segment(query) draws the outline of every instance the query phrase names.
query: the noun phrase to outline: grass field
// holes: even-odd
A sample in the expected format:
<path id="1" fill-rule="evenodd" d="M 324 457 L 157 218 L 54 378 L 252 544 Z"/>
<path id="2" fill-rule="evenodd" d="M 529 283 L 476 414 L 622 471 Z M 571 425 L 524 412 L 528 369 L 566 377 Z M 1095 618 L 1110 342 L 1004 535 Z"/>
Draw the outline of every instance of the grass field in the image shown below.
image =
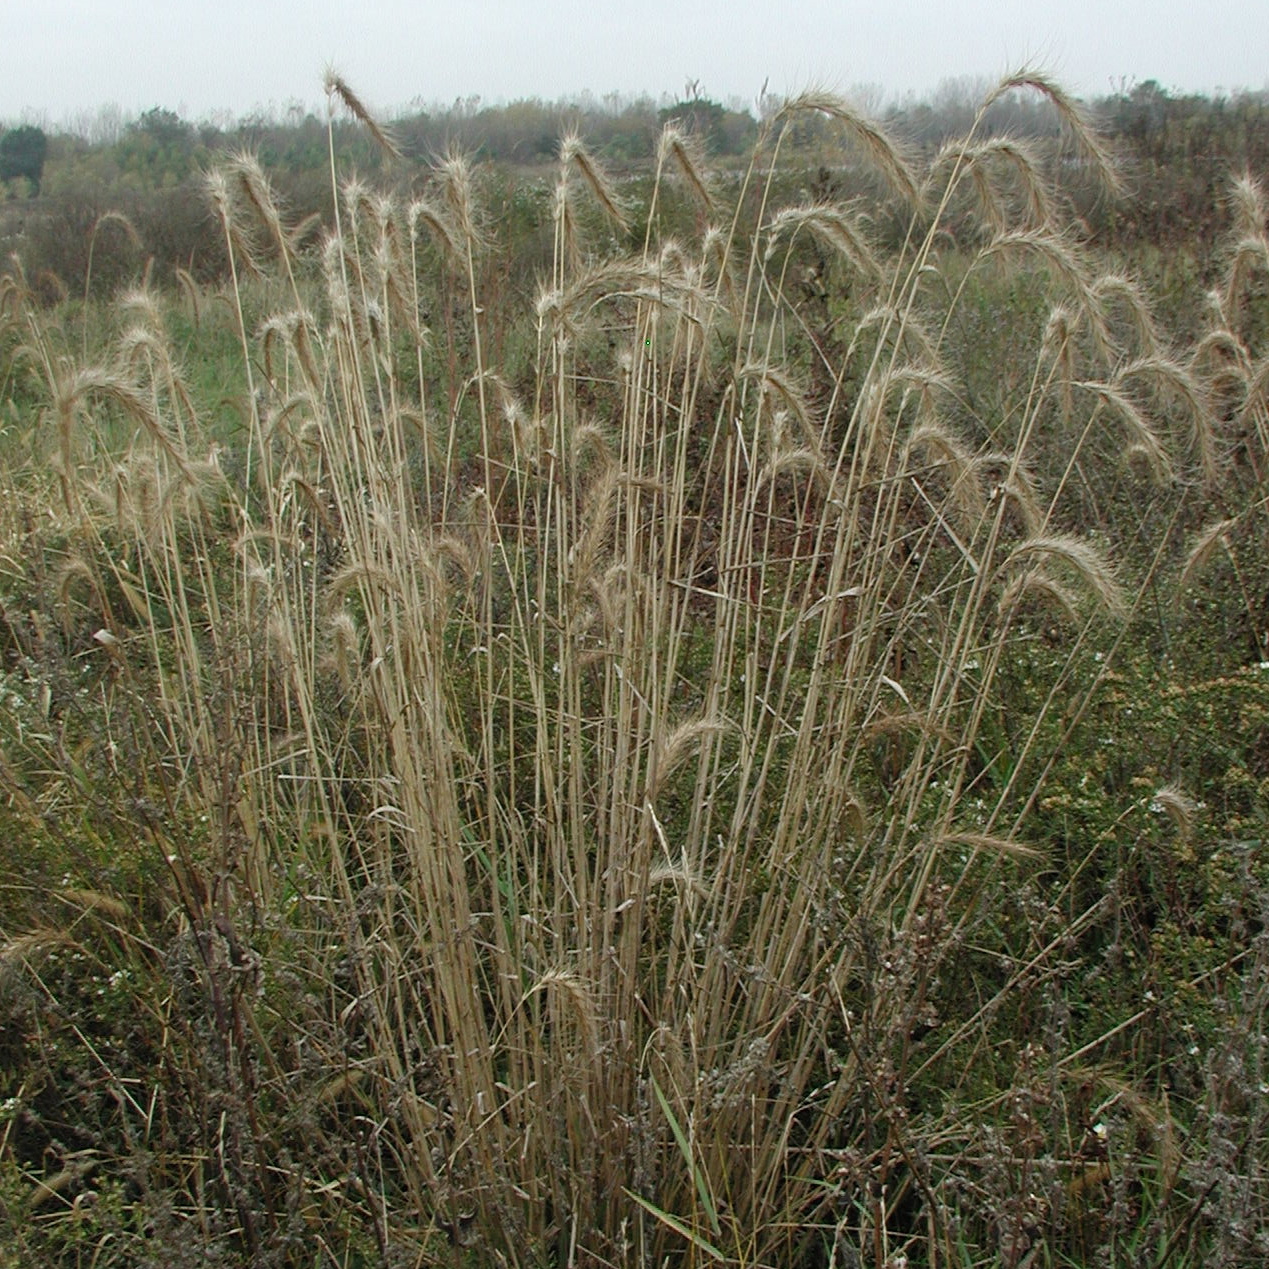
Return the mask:
<path id="1" fill-rule="evenodd" d="M 227 155 L 206 182 L 233 271 L 230 285 L 141 286 L 102 307 L 85 286 L 42 305 L 19 268 L 0 280 L 0 791 L 9 865 L 0 895 L 0 1256 L 5 1264 L 976 1266 L 1261 1265 L 1269 1255 L 1268 942 L 1269 647 L 1266 209 L 1251 175 L 1230 183 L 1236 226 L 1219 288 L 1178 312 L 1082 241 L 1059 180 L 1071 171 L 1123 199 L 1117 168 L 1075 104 L 1043 76 L 1000 85 L 1046 96 L 1065 125 L 1061 151 L 974 131 L 923 164 L 841 100 L 811 93 L 772 115 L 743 177 L 716 181 L 684 132 L 666 127 L 645 198 L 613 185 L 580 139 L 567 136 L 548 196 L 517 195 L 551 262 L 528 298 L 500 244 L 488 174 L 450 153 L 409 198 L 369 188 L 331 161 L 335 223 L 298 235 L 252 155 Z M 786 130 L 808 116 L 834 120 L 845 153 L 886 188 L 884 203 L 782 197 Z M 393 146 L 345 84 L 332 79 L 329 97 Z"/>

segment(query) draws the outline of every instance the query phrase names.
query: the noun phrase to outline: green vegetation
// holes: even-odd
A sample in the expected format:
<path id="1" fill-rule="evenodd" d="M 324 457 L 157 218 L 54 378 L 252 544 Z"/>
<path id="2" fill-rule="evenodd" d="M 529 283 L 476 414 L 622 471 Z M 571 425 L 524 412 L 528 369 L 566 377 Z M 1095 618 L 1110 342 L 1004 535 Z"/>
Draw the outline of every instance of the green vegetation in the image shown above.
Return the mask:
<path id="1" fill-rule="evenodd" d="M 6 180 L 7 203 L 0 203 L 0 259 L 16 251 L 36 292 L 52 301 L 64 286 L 78 293 L 93 225 L 108 210 L 125 215 L 145 246 L 134 254 L 108 249 L 93 274 L 95 294 L 106 300 L 149 259 L 156 279 L 172 285 L 178 266 L 204 285 L 229 281 L 223 238 L 207 212 L 200 181 L 218 154 L 248 150 L 257 157 L 294 224 L 314 215 L 329 226 L 333 215 L 327 123 L 297 105 L 277 115 L 194 123 L 158 106 L 127 122 L 111 108 L 65 132 L 48 129 L 45 177 L 15 169 Z M 1269 167 L 1269 102 L 1263 92 L 1216 98 L 1172 95 L 1151 80 L 1094 103 L 1089 112 L 1121 158 L 1133 196 L 1109 201 L 1068 152 L 1062 183 L 1093 244 L 1113 250 L 1150 275 L 1158 263 L 1141 257 L 1166 247 L 1164 291 L 1183 288 L 1175 298 L 1177 312 L 1192 311 L 1203 288 L 1214 285 L 1224 264 L 1212 251 L 1228 233 L 1233 217 L 1225 194 L 1230 174 Z M 560 135 L 576 130 L 608 165 L 622 191 L 650 182 L 660 131 L 672 119 L 697 140 L 722 180 L 738 178 L 747 164 L 762 121 L 770 119 L 782 103 L 763 95 L 753 113 L 734 102 L 724 107 L 691 81 L 677 102 L 586 97 L 574 102 L 517 101 L 500 107 L 472 99 L 404 114 L 390 124 L 395 146 L 406 162 L 393 162 L 356 120 L 336 120 L 329 131 L 340 171 L 359 174 L 408 201 L 417 191 L 421 169 L 454 146 L 477 163 L 514 171 L 547 194 Z M 964 82 L 951 82 L 930 101 L 891 106 L 884 120 L 887 131 L 927 161 L 974 125 L 980 138 L 1012 136 L 1049 150 L 1063 143 L 1061 119 L 1046 100 L 1018 92 L 999 97 L 975 125 L 980 93 Z M 780 151 L 787 181 L 801 183 L 820 166 L 839 198 L 866 197 L 879 212 L 886 192 L 858 155 L 843 154 L 830 119 L 812 114 L 792 122 Z M 501 248 L 532 277 L 540 256 L 532 233 L 525 239 L 504 232 Z M 12 146 L 26 154 L 38 129 L 26 124 L 0 136 L 0 154 Z M 907 221 L 898 216 L 885 227 L 901 240 Z"/>
<path id="2" fill-rule="evenodd" d="M 47 137 L 41 129 L 29 125 L 11 129 L 0 136 L 0 182 L 11 182 L 21 179 L 29 182 L 33 195 L 39 196 L 48 143 Z"/>
<path id="3" fill-rule="evenodd" d="M 1030 73 L 1009 79 L 924 159 L 837 97 L 814 93 L 771 106 L 739 171 L 712 169 L 700 143 L 737 122 L 708 108 L 653 131 L 648 167 L 616 176 L 569 130 L 547 182 L 489 169 L 450 148 L 421 179 L 402 130 L 384 130 L 344 82 L 330 77 L 331 118 L 216 159 L 199 192 L 220 242 L 151 266 L 142 210 L 83 203 L 62 272 L 23 254 L 0 282 L 0 833 L 12 846 L 0 907 L 0 1257 L 7 1264 L 972 1266 L 1261 1265 L 1269 1248 L 1269 932 L 1269 566 L 1265 563 L 1269 234 L 1262 186 L 1232 173 L 1220 273 L 1201 310 L 1184 309 L 1195 276 L 1156 297 L 1077 225 L 1076 209 L 1126 205 L 1105 141 L 1054 83 Z M 204 137 L 159 110 L 84 160 L 189 199 Z M 278 186 L 311 176 L 321 142 L 328 189 L 284 205 Z M 1044 136 L 1001 133 L 1000 113 L 1049 119 Z M 88 188 L 50 162 L 45 199 Z"/>

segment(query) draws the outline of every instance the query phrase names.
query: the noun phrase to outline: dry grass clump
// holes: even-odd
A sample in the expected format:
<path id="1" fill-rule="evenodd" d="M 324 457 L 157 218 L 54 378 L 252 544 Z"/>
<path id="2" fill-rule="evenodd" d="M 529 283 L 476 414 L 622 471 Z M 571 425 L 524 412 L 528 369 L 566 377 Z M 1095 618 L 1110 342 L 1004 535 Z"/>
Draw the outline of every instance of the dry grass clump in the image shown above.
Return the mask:
<path id="1" fill-rule="evenodd" d="M 207 178 L 235 270 L 233 305 L 249 392 L 247 440 L 230 479 L 172 369 L 134 340 L 118 368 L 72 366 L 33 316 L 28 342 L 47 383 L 71 557 L 59 576 L 64 614 L 112 637 L 103 690 L 150 771 L 145 829 L 164 850 L 172 951 L 209 1042 L 205 1132 L 171 1172 L 190 1192 L 211 1184 L 250 1255 L 283 1259 L 281 1228 L 299 1222 L 324 1248 L 354 1221 L 381 1257 L 459 1263 L 466 1245 L 502 1264 L 898 1263 L 905 1247 L 947 1264 L 962 1210 L 941 1179 L 970 1173 L 981 1141 L 956 1108 L 1011 1001 L 1063 969 L 1064 943 L 1018 941 L 1027 973 L 992 966 L 998 997 L 964 1020 L 945 987 L 979 951 L 995 893 L 1051 865 L 1029 828 L 1064 727 L 1088 709 L 1101 679 L 1072 686 L 1085 648 L 1110 645 L 1150 581 L 1091 541 L 1073 497 L 1126 433 L 1161 481 L 1219 464 L 1200 371 L 1165 357 L 1140 293 L 1120 274 L 1096 275 L 1027 147 L 969 136 L 926 176 L 883 129 L 832 96 L 806 93 L 778 112 L 733 207 L 673 124 L 662 135 L 643 252 L 596 260 L 576 215 L 577 181 L 620 231 L 632 214 L 577 136 L 560 148 L 552 274 L 525 326 L 537 336 L 529 391 L 492 363 L 486 233 L 472 164 L 451 153 L 410 203 L 332 178 L 339 223 L 307 259 L 255 159 L 240 154 Z M 956 369 L 966 279 L 953 287 L 942 218 L 966 177 L 977 189 L 983 229 L 962 277 L 997 266 L 1043 273 L 1051 319 L 999 413 L 970 403 Z M 805 111 L 837 120 L 912 215 L 907 241 L 884 246 L 853 209 L 821 203 L 772 209 L 781 131 Z M 811 239 L 851 278 L 849 330 L 813 330 L 790 264 Z M 1060 643 L 1026 717 L 1002 719 L 999 692 L 1015 655 L 1044 638 Z M 688 183 L 703 222 L 697 239 L 655 239 L 660 184 L 673 170 Z M 1108 187 L 1115 169 L 1073 101 L 1030 73 L 1000 85 L 1043 91 Z M 421 316 L 429 295 L 465 336 L 447 376 Z M 266 273 L 284 302 L 249 333 L 245 274 Z M 127 904 L 66 889 L 87 920 L 131 921 Z M 392 140 L 333 72 L 326 87 L 393 154 Z M 95 444 L 88 421 L 106 412 L 130 427 L 120 453 Z M 1193 458 L 1175 444 L 1159 402 L 1184 405 Z M 1167 787 L 1156 800 L 1186 833 L 1193 808 Z M 6 944 L 6 966 L 44 951 L 43 937 Z M 1231 526 L 1225 521 L 1195 548 L 1196 570 Z M 159 1129 L 127 1112 L 139 1153 Z M 1244 410 L 1260 424 L 1266 410 L 1251 375 Z M 1032 1048 L 1016 1079 L 1039 1098 Z"/>

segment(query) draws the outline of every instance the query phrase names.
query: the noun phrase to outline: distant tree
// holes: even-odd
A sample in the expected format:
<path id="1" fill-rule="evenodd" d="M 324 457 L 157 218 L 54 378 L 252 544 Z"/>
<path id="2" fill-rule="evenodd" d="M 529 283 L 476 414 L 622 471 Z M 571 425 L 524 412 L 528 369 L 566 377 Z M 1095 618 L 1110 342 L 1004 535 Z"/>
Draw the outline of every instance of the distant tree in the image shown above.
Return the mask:
<path id="1" fill-rule="evenodd" d="M 154 186 L 173 185 L 188 176 L 194 164 L 198 135 L 194 127 L 174 112 L 160 107 L 153 107 L 128 126 L 115 151 L 120 167 L 143 183 Z"/>
<path id="2" fill-rule="evenodd" d="M 132 130 L 147 135 L 163 146 L 188 146 L 192 139 L 192 126 L 183 120 L 175 112 L 159 107 L 154 107 L 141 115 L 135 124 L 131 125 Z"/>
<path id="3" fill-rule="evenodd" d="M 676 120 L 699 138 L 709 152 L 715 155 L 736 155 L 744 152 L 756 137 L 757 125 L 747 111 L 741 112 L 729 110 L 701 94 L 700 80 L 688 80 L 684 98 L 659 112 L 659 122 L 662 127 L 671 119 Z"/>
<path id="4" fill-rule="evenodd" d="M 23 176 L 31 182 L 33 195 L 39 195 L 48 143 L 45 133 L 38 127 L 26 125 L 8 131 L 0 139 L 0 181 L 10 181 Z"/>

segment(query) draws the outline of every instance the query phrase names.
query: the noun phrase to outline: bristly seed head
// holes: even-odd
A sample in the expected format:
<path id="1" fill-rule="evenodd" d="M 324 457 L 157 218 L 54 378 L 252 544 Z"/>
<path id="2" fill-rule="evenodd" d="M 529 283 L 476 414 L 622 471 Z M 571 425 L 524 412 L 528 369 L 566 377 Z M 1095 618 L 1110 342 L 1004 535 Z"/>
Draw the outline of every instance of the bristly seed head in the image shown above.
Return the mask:
<path id="1" fill-rule="evenodd" d="M 324 88 L 328 98 L 338 97 L 350 113 L 364 125 L 378 144 L 390 157 L 398 159 L 402 157 L 402 153 L 394 138 L 377 121 L 365 105 L 338 73 L 329 67 L 324 74 Z"/>

